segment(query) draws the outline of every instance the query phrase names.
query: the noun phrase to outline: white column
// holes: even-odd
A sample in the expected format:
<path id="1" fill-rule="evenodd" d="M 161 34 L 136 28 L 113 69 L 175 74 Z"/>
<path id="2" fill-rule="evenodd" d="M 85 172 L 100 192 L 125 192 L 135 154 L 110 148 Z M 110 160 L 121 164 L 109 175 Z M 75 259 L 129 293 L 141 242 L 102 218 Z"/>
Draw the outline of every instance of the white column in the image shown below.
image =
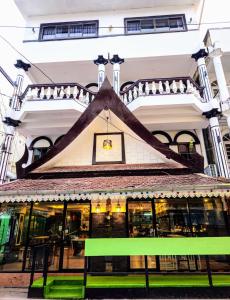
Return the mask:
<path id="1" fill-rule="evenodd" d="M 211 117 L 209 120 L 211 131 L 212 138 L 214 150 L 216 161 L 218 168 L 220 176 L 228 178 L 230 178 L 229 170 L 226 153 L 224 148 L 224 144 L 222 138 L 220 129 L 219 122 L 217 117 Z"/>
<path id="2" fill-rule="evenodd" d="M 115 63 L 114 65 L 113 63 L 113 87 L 115 92 L 119 95 L 120 95 L 120 65 L 119 63 Z"/>
<path id="3" fill-rule="evenodd" d="M 1 151 L 0 170 L 0 184 L 4 183 L 6 178 L 6 174 L 9 160 L 11 147 L 14 135 L 14 132 L 15 128 L 11 126 L 7 126 L 5 136 L 4 141 L 1 147 Z"/>
<path id="4" fill-rule="evenodd" d="M 114 91 L 118 94 L 116 95 L 120 96 L 120 63 L 121 65 L 124 61 L 124 59 L 122 59 L 117 55 L 113 55 L 113 57 L 114 58 L 110 59 L 110 62 L 113 66 L 113 85 Z"/>
<path id="5" fill-rule="evenodd" d="M 19 74 L 16 79 L 16 81 L 13 93 L 11 105 L 8 111 L 4 121 L 5 125 L 5 136 L 4 141 L 2 145 L 1 151 L 0 168 L 0 184 L 4 183 L 6 179 L 6 176 L 8 164 L 11 152 L 12 144 L 14 136 L 15 128 L 18 124 L 19 122 L 18 121 L 13 119 L 15 111 L 20 110 L 21 104 L 19 97 L 21 95 L 23 80 L 23 75 Z"/>
<path id="6" fill-rule="evenodd" d="M 219 109 L 219 104 L 213 97 L 212 91 L 205 62 L 205 57 L 208 55 L 205 49 L 201 49 L 196 53 L 191 56 L 197 61 L 200 80 L 201 85 L 204 87 L 204 92 L 203 96 L 205 100 L 211 104 L 211 108 L 210 111 L 204 113 L 209 120 L 211 131 L 213 146 L 214 153 L 217 166 L 218 167 L 219 175 L 223 177 L 230 178 L 230 174 L 228 165 L 227 158 L 221 134 L 218 118 L 217 116 L 220 114 Z"/>
<path id="7" fill-rule="evenodd" d="M 21 95 L 22 87 L 24 76 L 22 74 L 18 74 L 20 75 L 17 75 L 16 81 L 13 94 L 12 98 L 12 102 L 11 105 L 12 109 L 16 111 L 20 110 L 21 104 L 21 100 L 20 102 L 19 96 Z"/>
<path id="8" fill-rule="evenodd" d="M 213 48 L 209 48 L 209 50 L 212 49 L 212 50 L 209 54 L 209 55 L 213 60 L 214 67 L 217 81 L 219 89 L 220 97 L 221 102 L 224 102 L 228 100 L 229 98 L 229 92 L 228 90 L 223 67 L 221 60 L 222 52 L 220 46 L 218 42 L 216 42 Z"/>
<path id="9" fill-rule="evenodd" d="M 101 86 L 104 81 L 105 77 L 105 66 L 108 62 L 108 59 L 106 59 L 102 56 L 104 55 L 98 55 L 98 57 L 95 61 L 94 59 L 94 65 L 95 63 L 98 67 L 98 90 L 99 90 Z"/>
<path id="10" fill-rule="evenodd" d="M 99 64 L 98 67 L 98 90 L 99 90 L 101 86 L 104 81 L 105 77 L 105 65 L 101 64 Z"/>

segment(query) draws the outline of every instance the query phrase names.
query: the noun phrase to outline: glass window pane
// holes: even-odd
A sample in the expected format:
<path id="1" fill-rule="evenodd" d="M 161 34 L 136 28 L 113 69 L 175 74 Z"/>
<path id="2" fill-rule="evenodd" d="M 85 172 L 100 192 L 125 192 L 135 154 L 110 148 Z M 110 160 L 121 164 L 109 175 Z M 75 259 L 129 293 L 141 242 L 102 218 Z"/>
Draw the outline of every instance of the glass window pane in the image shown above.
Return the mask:
<path id="1" fill-rule="evenodd" d="M 154 28 L 153 23 L 153 19 L 145 19 L 141 20 L 141 31 L 147 32 L 150 31 L 150 32 L 153 31 Z"/>
<path id="2" fill-rule="evenodd" d="M 62 235 L 63 210 L 64 206 L 62 202 L 36 202 L 34 204 L 31 219 L 29 238 L 29 246 L 27 254 L 26 267 L 27 269 L 31 269 L 32 264 L 33 246 L 40 244 L 49 243 L 50 245 L 49 270 L 58 270 L 59 264 L 60 252 L 60 248 Z M 43 261 L 44 257 L 42 251 L 38 251 L 38 254 L 36 260 L 36 270 L 42 269 L 43 265 Z"/>
<path id="3" fill-rule="evenodd" d="M 63 269 L 84 269 L 84 253 L 85 239 L 89 237 L 90 207 L 90 203 L 68 203 L 67 210 L 66 222 L 65 233 L 65 242 L 63 264 Z"/>
<path id="4" fill-rule="evenodd" d="M 48 27 L 44 27 L 42 31 L 42 39 L 51 39 L 55 38 L 55 34 L 56 28 L 55 26 L 50 26 Z"/>
<path id="5" fill-rule="evenodd" d="M 141 28 L 140 26 L 140 22 L 139 20 L 135 20 L 133 21 L 127 21 L 127 32 L 130 33 L 140 32 Z"/>
<path id="6" fill-rule="evenodd" d="M 70 25 L 70 31 L 69 36 L 72 37 L 81 37 L 82 35 L 82 24 L 78 24 L 74 25 Z"/>
<path id="7" fill-rule="evenodd" d="M 96 32 L 97 28 L 96 30 L 96 24 L 94 23 L 90 23 L 86 24 L 83 24 L 83 36 L 96 36 L 97 30 Z"/>
<path id="8" fill-rule="evenodd" d="M 13 203 L 11 204 L 2 204 L 0 210 L 0 269 L 4 271 L 22 271 L 22 264 L 25 247 L 28 221 L 29 216 L 30 204 L 22 203 Z"/>
<path id="9" fill-rule="evenodd" d="M 180 30 L 184 29 L 183 19 L 180 17 L 181 18 L 176 17 L 178 18 L 170 18 L 169 21 L 170 29 L 173 30 Z"/>
<path id="10" fill-rule="evenodd" d="M 161 31 L 161 32 L 165 31 L 169 31 L 169 20 L 167 19 L 156 19 L 155 21 L 156 27 L 156 31 Z"/>
<path id="11" fill-rule="evenodd" d="M 205 198 L 203 199 L 189 199 L 189 203 L 191 219 L 192 227 L 194 233 L 198 236 L 223 236 L 228 235 L 226 227 L 225 217 L 225 213 L 223 209 L 222 201 L 217 198 Z"/>
<path id="12" fill-rule="evenodd" d="M 131 202 L 131 200 L 128 204 L 128 209 L 129 231 L 129 236 L 132 237 L 142 237 L 153 236 L 153 223 L 152 210 L 152 206 L 151 201 L 139 201 Z"/>
<path id="13" fill-rule="evenodd" d="M 189 223 L 189 219 L 186 200 L 182 199 L 157 199 L 155 203 L 156 214 L 157 228 L 158 236 L 165 237 L 190 236 L 191 234 Z"/>
<path id="14" fill-rule="evenodd" d="M 68 25 L 59 25 L 61 26 L 57 26 L 56 31 L 56 37 L 60 38 L 64 37 L 68 37 Z"/>

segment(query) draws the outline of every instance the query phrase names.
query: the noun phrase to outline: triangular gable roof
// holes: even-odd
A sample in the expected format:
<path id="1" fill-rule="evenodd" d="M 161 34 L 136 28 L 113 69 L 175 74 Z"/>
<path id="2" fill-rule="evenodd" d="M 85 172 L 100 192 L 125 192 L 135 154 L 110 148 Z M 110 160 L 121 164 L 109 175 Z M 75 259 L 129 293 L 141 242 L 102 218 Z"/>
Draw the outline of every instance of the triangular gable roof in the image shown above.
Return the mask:
<path id="1" fill-rule="evenodd" d="M 161 142 L 148 131 L 119 98 L 113 89 L 107 78 L 106 78 L 96 96 L 94 100 L 89 105 L 76 122 L 63 138 L 55 145 L 41 158 L 25 168 L 22 168 L 22 164 L 26 162 L 26 153 L 17 164 L 17 172 L 18 178 L 23 178 L 30 172 L 41 166 L 53 158 L 63 150 L 78 137 L 83 130 L 105 109 L 109 109 L 110 110 L 144 141 L 156 150 L 166 156 L 166 158 L 171 159 L 185 166 L 193 172 L 203 172 L 203 157 L 196 153 L 193 154 L 191 159 L 187 160 L 172 150 L 166 145 Z"/>

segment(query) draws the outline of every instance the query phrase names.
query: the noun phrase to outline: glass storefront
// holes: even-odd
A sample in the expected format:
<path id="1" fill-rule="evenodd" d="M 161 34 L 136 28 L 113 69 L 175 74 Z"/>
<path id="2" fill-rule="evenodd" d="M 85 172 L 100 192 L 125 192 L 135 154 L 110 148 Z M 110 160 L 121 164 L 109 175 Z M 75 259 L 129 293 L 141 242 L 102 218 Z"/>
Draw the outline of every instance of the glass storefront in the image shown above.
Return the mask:
<path id="1" fill-rule="evenodd" d="M 64 241 L 63 264 L 63 269 L 84 269 L 84 243 L 85 239 L 89 237 L 90 223 L 90 203 L 67 203 L 67 210 L 65 223 L 64 236 Z"/>
<path id="2" fill-rule="evenodd" d="M 108 238 L 125 237 L 135 238 L 148 237 L 178 237 L 229 236 L 228 222 L 229 218 L 229 212 L 220 198 L 176 198 L 174 199 L 134 199 L 110 201 L 112 200 L 89 202 L 91 201 L 59 202 L 13 203 L 3 203 L 0 208 L 0 271 L 27 271 L 31 270 L 33 249 L 34 245 L 50 244 L 49 271 L 82 270 L 84 266 L 84 246 L 86 238 L 99 238 L 104 237 Z M 184 271 L 199 271 L 206 270 L 206 263 L 204 257 L 188 256 L 148 256 L 148 267 L 155 271 L 171 272 Z M 101 271 L 122 271 L 144 269 L 144 256 L 135 256 L 126 258 L 116 257 L 95 258 L 92 266 Z M 230 259 L 226 256 L 212 257 L 210 263 L 213 271 L 229 271 Z M 36 270 L 40 270 L 43 266 L 43 253 L 38 253 L 36 260 Z"/>
<path id="3" fill-rule="evenodd" d="M 2 203 L 0 210 L 0 271 L 21 271 L 23 258 L 27 237 L 30 205 L 25 203 L 9 204 Z"/>

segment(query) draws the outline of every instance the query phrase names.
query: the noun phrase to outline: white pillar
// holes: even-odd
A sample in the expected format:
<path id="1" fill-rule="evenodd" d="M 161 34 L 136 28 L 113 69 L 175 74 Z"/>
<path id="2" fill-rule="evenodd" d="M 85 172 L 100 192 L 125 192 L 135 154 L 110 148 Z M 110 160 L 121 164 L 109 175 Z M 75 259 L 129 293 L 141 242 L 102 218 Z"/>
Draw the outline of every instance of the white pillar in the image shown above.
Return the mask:
<path id="1" fill-rule="evenodd" d="M 209 120 L 211 131 L 214 152 L 215 156 L 215 160 L 219 171 L 219 175 L 223 177 L 230 178 L 230 174 L 228 165 L 227 158 L 221 134 L 218 118 L 217 116 L 220 114 L 219 109 L 219 105 L 217 101 L 213 97 L 212 91 L 205 62 L 205 57 L 208 55 L 205 49 L 201 49 L 196 53 L 191 56 L 197 61 L 200 80 L 201 85 L 204 87 L 204 92 L 203 96 L 206 102 L 208 102 L 212 105 L 210 111 L 204 113 Z"/>
<path id="2" fill-rule="evenodd" d="M 120 96 L 120 63 L 121 65 L 124 61 L 124 59 L 121 59 L 118 55 L 114 55 L 110 62 L 113 66 L 113 85 L 114 91 L 118 94 L 116 95 Z"/>
<path id="3" fill-rule="evenodd" d="M 114 64 L 113 65 L 113 87 L 115 92 L 119 95 L 120 93 L 120 64 L 116 63 Z"/>
<path id="4" fill-rule="evenodd" d="M 214 67 L 217 81 L 219 89 L 220 97 L 221 102 L 224 102 L 228 100 L 229 98 L 229 92 L 228 90 L 224 72 L 223 67 L 221 60 L 222 52 L 220 46 L 218 42 L 217 42 L 213 45 L 216 45 L 212 48 L 208 48 L 213 50 L 210 53 L 209 51 L 209 55 L 213 60 Z"/>
<path id="5" fill-rule="evenodd" d="M 7 126 L 5 136 L 4 141 L 1 147 L 1 151 L 0 170 L 0 184 L 4 183 L 6 178 L 6 174 L 9 160 L 11 147 L 14 135 L 14 127 L 10 126 Z"/>
<path id="6" fill-rule="evenodd" d="M 4 141 L 2 145 L 1 151 L 0 168 L 0 184 L 4 183 L 6 179 L 6 177 L 7 169 L 11 152 L 12 144 L 14 136 L 15 128 L 15 127 L 19 125 L 19 121 L 13 119 L 15 111 L 20 110 L 21 104 L 19 97 L 21 95 L 23 80 L 23 75 L 19 74 L 16 79 L 16 81 L 14 89 L 10 108 L 9 108 L 6 116 L 4 121 L 5 125 L 5 136 Z"/>
<path id="7" fill-rule="evenodd" d="M 17 75 L 16 81 L 13 94 L 12 99 L 12 101 L 11 105 L 12 109 L 16 111 L 20 110 L 21 104 L 21 102 L 19 98 L 21 95 L 22 87 L 24 76 L 22 74 L 18 74 L 20 75 Z"/>
<path id="8" fill-rule="evenodd" d="M 98 55 L 98 57 L 95 61 L 94 59 L 94 65 L 95 63 L 98 67 L 98 90 L 99 90 L 101 86 L 104 81 L 105 77 L 105 66 L 108 62 L 108 59 L 106 59 L 102 56 L 104 55 Z"/>

